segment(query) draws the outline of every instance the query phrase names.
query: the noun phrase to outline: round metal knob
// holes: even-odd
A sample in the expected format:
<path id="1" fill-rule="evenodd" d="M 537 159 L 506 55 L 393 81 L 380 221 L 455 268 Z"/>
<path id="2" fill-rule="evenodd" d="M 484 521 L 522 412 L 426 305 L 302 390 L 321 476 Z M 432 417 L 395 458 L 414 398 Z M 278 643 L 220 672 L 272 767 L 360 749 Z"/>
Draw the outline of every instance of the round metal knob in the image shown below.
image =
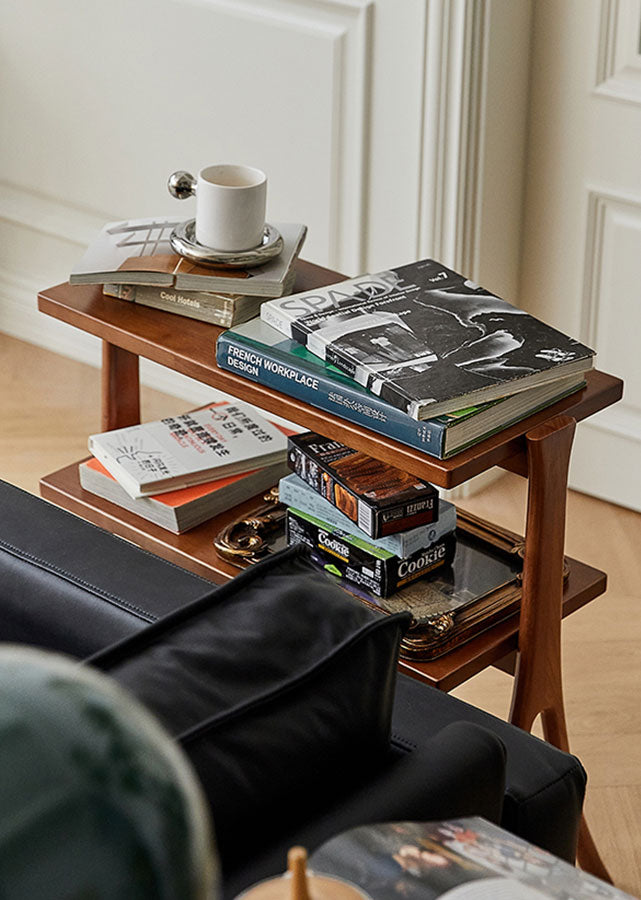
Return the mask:
<path id="1" fill-rule="evenodd" d="M 180 170 L 171 174 L 168 180 L 168 189 L 171 195 L 180 200 L 184 200 L 196 194 L 196 180 L 190 173 Z"/>

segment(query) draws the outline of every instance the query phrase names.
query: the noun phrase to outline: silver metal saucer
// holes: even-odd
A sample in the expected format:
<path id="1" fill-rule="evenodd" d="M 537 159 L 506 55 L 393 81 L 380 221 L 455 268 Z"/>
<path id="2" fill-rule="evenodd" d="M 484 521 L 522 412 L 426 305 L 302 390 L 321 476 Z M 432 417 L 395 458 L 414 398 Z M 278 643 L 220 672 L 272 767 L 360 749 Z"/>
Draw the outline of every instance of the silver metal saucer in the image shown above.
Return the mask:
<path id="1" fill-rule="evenodd" d="M 280 254 L 283 248 L 283 239 L 277 229 L 267 223 L 261 244 L 249 250 L 232 252 L 216 250 L 205 246 L 197 242 L 195 236 L 195 219 L 190 219 L 176 226 L 171 233 L 169 240 L 174 252 L 200 264 L 220 267 L 247 268 L 258 266 Z"/>

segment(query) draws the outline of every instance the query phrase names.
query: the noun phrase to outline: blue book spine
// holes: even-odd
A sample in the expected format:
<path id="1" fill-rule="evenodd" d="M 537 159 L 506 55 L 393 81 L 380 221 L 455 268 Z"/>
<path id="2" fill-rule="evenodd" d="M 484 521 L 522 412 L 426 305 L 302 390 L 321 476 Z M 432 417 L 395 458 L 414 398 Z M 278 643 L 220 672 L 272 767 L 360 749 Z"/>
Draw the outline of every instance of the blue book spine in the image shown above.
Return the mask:
<path id="1" fill-rule="evenodd" d="M 298 353 L 291 353 L 277 345 L 269 346 L 247 338 L 231 330 L 221 333 L 217 341 L 216 358 L 219 367 L 360 425 L 438 458 L 442 458 L 446 427 L 435 421 L 418 421 L 351 382 L 344 375 L 318 358 L 310 359 L 311 353 L 300 348 Z M 291 340 L 284 339 L 283 345 L 294 344 Z"/>

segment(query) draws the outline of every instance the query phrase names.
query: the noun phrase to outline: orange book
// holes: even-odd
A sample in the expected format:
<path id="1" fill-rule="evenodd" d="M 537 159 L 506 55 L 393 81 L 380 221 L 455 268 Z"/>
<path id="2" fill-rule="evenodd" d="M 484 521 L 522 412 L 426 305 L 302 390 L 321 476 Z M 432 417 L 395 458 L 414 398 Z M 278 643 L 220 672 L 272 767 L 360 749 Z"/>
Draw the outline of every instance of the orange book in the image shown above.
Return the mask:
<path id="1" fill-rule="evenodd" d="M 83 489 L 132 512 L 176 534 L 184 532 L 264 491 L 278 484 L 279 479 L 289 472 L 286 462 L 281 462 L 265 467 L 165 493 L 137 499 L 133 499 L 97 459 L 92 458 L 79 464 L 79 477 Z M 285 428 L 277 426 L 286 432 Z"/>

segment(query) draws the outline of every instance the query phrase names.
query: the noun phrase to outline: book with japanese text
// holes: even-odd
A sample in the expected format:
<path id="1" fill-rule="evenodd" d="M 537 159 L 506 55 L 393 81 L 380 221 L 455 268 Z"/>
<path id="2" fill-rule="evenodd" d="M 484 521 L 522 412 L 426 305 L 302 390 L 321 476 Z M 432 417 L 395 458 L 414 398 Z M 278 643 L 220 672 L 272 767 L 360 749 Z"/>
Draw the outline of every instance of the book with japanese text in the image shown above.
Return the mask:
<path id="1" fill-rule="evenodd" d="M 97 459 L 92 458 L 79 464 L 79 477 L 82 488 L 175 534 L 180 534 L 276 485 L 281 477 L 289 471 L 285 461 L 245 473 L 229 476 L 161 494 L 133 499 Z"/>
<path id="2" fill-rule="evenodd" d="M 89 450 L 105 467 L 132 498 L 163 493 L 281 462 L 286 459 L 288 429 L 283 429 L 267 420 L 250 407 L 237 401 L 221 401 L 181 415 L 92 435 L 89 439 Z"/>

